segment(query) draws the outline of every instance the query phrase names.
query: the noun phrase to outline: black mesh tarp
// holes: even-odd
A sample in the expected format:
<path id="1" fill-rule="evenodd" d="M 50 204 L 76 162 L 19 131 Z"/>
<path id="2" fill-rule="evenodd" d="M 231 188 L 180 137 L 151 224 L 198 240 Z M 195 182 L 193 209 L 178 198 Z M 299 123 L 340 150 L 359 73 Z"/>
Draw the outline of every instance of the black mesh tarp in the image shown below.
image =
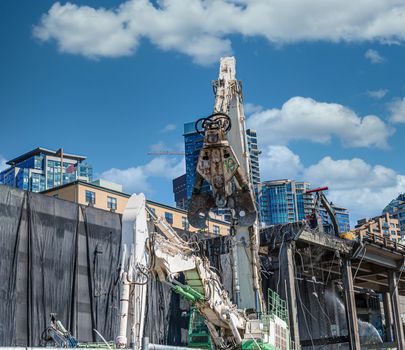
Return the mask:
<path id="1" fill-rule="evenodd" d="M 67 328 L 71 330 L 72 311 L 74 300 L 74 290 L 76 257 L 77 253 L 76 246 L 78 215 L 78 206 L 71 202 L 59 200 L 46 196 L 28 193 L 29 233 L 29 270 L 28 289 L 29 293 L 28 302 L 29 346 L 39 346 L 41 333 L 49 323 L 49 313 L 57 313 L 58 317 Z"/>
<path id="2" fill-rule="evenodd" d="M 26 197 L 24 192 L 0 186 L 0 282 L 0 344 L 16 345 L 15 342 L 16 323 L 17 283 L 16 279 L 17 275 L 17 264 L 19 253 L 19 247 L 20 237 L 19 233 L 20 229 Z"/>
<path id="3" fill-rule="evenodd" d="M 106 211 L 89 207 L 82 207 L 87 238 L 87 251 L 91 305 L 92 327 L 96 329 L 108 340 L 113 340 L 118 333 L 119 317 L 119 273 L 118 269 L 120 260 L 121 236 L 121 223 L 120 216 L 116 215 L 106 215 Z"/>
<path id="4" fill-rule="evenodd" d="M 170 319 L 171 289 L 169 286 L 161 283 L 152 277 L 148 282 L 147 292 L 146 315 L 144 334 L 149 337 L 149 341 L 152 343 L 163 344 L 167 343 L 168 339 L 169 323 Z"/>
<path id="5" fill-rule="evenodd" d="M 121 235 L 121 218 L 119 214 L 88 207 L 40 194 L 29 193 L 1 185 L 0 186 L 0 346 L 41 346 L 41 334 L 49 322 L 49 313 L 56 313 L 64 325 L 76 335 L 80 334 L 79 340 L 100 340 L 91 329 L 97 329 L 107 340 L 114 340 L 118 332 L 119 318 L 119 294 L 118 271 L 120 259 Z M 157 281 L 151 276 L 148 286 L 147 317 L 145 324 L 145 335 L 149 336 L 151 342 L 155 343 L 179 345 L 181 336 L 180 328 L 187 329 L 187 317 L 182 317 L 178 295 L 172 293 L 170 287 Z"/>
<path id="6" fill-rule="evenodd" d="M 119 306 L 119 293 L 117 285 L 117 272 L 121 242 L 121 215 L 92 208 L 83 208 L 74 203 L 39 194 L 30 193 L 0 185 L 0 279 L 0 346 L 41 346 L 41 334 L 49 322 L 49 313 L 57 313 L 58 317 L 69 330 L 89 329 L 88 334 L 82 334 L 87 340 L 95 336 L 91 329 L 96 328 L 108 339 L 114 339 L 117 333 Z M 85 246 L 78 248 L 78 230 L 80 226 L 85 228 L 81 234 L 85 236 Z M 78 287 L 79 275 L 85 282 L 86 288 Z M 78 317 L 78 308 L 83 316 L 89 308 L 88 317 Z M 77 265 L 81 254 L 82 266 Z M 79 215 L 79 210 L 83 210 L 83 216 Z M 84 222 L 80 224 L 80 216 Z"/>

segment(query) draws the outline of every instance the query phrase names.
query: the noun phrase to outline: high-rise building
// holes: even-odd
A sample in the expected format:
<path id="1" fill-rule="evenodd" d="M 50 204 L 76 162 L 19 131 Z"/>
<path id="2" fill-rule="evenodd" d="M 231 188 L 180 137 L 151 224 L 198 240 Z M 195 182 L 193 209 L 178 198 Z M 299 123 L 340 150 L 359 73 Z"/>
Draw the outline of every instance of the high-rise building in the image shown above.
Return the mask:
<path id="1" fill-rule="evenodd" d="M 86 158 L 82 156 L 64 153 L 63 150 L 55 151 L 39 147 L 15 158 L 6 163 L 10 167 L 0 172 L 0 184 L 16 187 L 25 190 L 35 192 L 40 192 L 58 186 L 72 182 L 76 180 L 91 181 L 92 177 L 92 166 L 84 162 Z"/>
<path id="2" fill-rule="evenodd" d="M 346 232 L 350 230 L 350 218 L 348 210 L 345 208 L 337 206 L 333 203 L 331 202 L 330 204 L 335 213 L 336 219 L 338 223 L 340 233 L 342 233 Z M 324 225 L 327 224 L 331 224 L 331 221 L 328 214 L 327 213 L 326 209 L 322 207 L 320 211 Z"/>
<path id="3" fill-rule="evenodd" d="M 262 183 L 261 193 L 261 200 L 262 222 L 266 225 L 272 225 L 288 223 L 306 219 L 313 212 L 314 204 L 314 199 L 312 195 L 305 192 L 310 188 L 309 182 L 284 179 L 282 180 L 267 181 Z M 348 210 L 344 208 L 331 203 L 331 206 L 335 213 L 340 232 L 347 232 L 350 228 L 350 222 Z M 324 225 L 332 224 L 325 208 L 321 207 L 320 214 Z"/>
<path id="4" fill-rule="evenodd" d="M 180 209 L 186 209 L 187 207 L 187 193 L 186 178 L 186 174 L 184 174 L 174 179 L 172 183 L 173 185 L 173 190 L 176 207 Z"/>
<path id="5" fill-rule="evenodd" d="M 257 201 L 258 206 L 260 206 L 259 198 L 261 185 L 260 174 L 259 160 L 259 156 L 261 152 L 258 147 L 258 143 L 256 130 L 251 129 L 247 129 L 246 132 L 247 142 L 249 154 L 250 164 L 249 163 L 251 181 L 253 186 Z"/>
<path id="6" fill-rule="evenodd" d="M 375 235 L 387 238 L 394 241 L 398 242 L 401 238 L 401 237 L 398 219 L 393 217 L 387 212 L 380 216 L 375 217 L 370 219 L 365 219 L 358 220 L 357 224 L 352 232 L 362 240 L 363 237 L 367 235 Z"/>
<path id="7" fill-rule="evenodd" d="M 383 214 L 389 213 L 394 218 L 398 219 L 399 224 L 400 232 L 402 236 L 405 236 L 405 193 L 401 193 L 397 198 L 392 200 L 383 210 Z"/>
<path id="8" fill-rule="evenodd" d="M 304 193 L 309 189 L 309 183 L 285 179 L 281 180 L 266 181 L 261 184 L 261 195 L 260 202 L 262 221 L 266 226 L 293 222 L 305 219 L 307 215 L 311 213 L 313 205 L 312 196 Z"/>
<path id="9" fill-rule="evenodd" d="M 199 155 L 201 149 L 203 145 L 204 136 L 196 132 L 195 127 L 195 122 L 189 122 L 184 124 L 184 138 L 185 148 L 186 178 L 186 185 L 187 201 L 191 198 L 196 176 L 196 168 Z M 209 191 L 209 184 L 204 181 L 202 191 Z"/>

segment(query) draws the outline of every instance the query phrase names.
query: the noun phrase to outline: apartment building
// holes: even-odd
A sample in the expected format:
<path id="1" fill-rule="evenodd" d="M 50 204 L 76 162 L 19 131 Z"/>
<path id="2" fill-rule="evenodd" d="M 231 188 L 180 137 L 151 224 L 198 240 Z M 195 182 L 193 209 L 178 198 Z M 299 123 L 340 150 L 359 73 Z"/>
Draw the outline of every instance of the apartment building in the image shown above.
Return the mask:
<path id="1" fill-rule="evenodd" d="M 118 184 L 113 183 L 103 180 L 98 180 L 90 183 L 79 180 L 48 190 L 41 192 L 47 195 L 74 202 L 85 205 L 89 205 L 104 210 L 113 211 L 122 214 L 127 204 L 130 195 L 122 191 L 122 186 Z M 193 227 L 188 223 L 186 210 L 174 207 L 153 201 L 147 199 L 147 204 L 152 211 L 158 216 L 164 217 L 166 220 L 174 229 L 192 232 L 201 232 L 201 230 Z M 229 223 L 222 220 L 220 216 L 213 216 L 207 221 L 208 227 L 204 232 L 210 233 L 216 235 L 225 235 L 229 234 Z"/>
<path id="2" fill-rule="evenodd" d="M 401 238 L 399 222 L 397 218 L 392 217 L 388 212 L 384 214 L 370 219 L 363 218 L 365 219 L 358 220 L 357 224 L 352 232 L 361 239 L 366 235 L 377 235 L 383 237 L 388 238 L 393 241 L 398 242 Z"/>
<path id="3" fill-rule="evenodd" d="M 87 157 L 66 153 L 61 149 L 56 151 L 40 147 L 36 148 L 10 160 L 6 163 L 9 167 L 0 172 L 0 183 L 5 185 L 22 189 L 27 191 L 40 192 L 77 180 L 88 181 L 92 180 L 93 167 L 85 162 Z"/>

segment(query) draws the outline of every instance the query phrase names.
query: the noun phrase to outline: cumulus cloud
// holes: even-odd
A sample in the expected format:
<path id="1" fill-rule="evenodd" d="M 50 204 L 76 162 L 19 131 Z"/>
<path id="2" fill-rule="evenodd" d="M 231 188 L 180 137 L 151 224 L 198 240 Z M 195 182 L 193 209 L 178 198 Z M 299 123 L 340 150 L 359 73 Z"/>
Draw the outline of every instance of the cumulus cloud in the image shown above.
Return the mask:
<path id="1" fill-rule="evenodd" d="M 339 138 L 345 147 L 373 147 L 384 148 L 388 147 L 387 140 L 393 131 L 378 117 L 371 114 L 360 118 L 353 110 L 339 104 L 333 103 L 318 102 L 310 98 L 298 97 L 293 97 L 283 104 L 282 109 L 269 109 L 252 114 L 247 121 L 249 127 L 257 130 L 259 140 L 266 145 L 284 145 L 293 140 L 308 140 L 319 143 L 327 143 L 331 142 L 333 136 Z"/>
<path id="2" fill-rule="evenodd" d="M 245 103 L 244 106 L 244 112 L 246 115 L 250 115 L 254 113 L 261 112 L 263 110 L 263 106 L 251 103 Z"/>
<path id="3" fill-rule="evenodd" d="M 386 96 L 389 90 L 387 89 L 379 89 L 377 90 L 368 90 L 367 93 L 368 96 L 374 99 L 379 100 Z"/>
<path id="4" fill-rule="evenodd" d="M 264 179 L 293 179 L 300 174 L 303 169 L 303 166 L 301 162 L 300 157 L 292 152 L 289 148 L 285 146 L 275 145 L 272 146 L 270 145 L 263 151 L 260 157 L 260 167 L 261 177 Z"/>
<path id="5" fill-rule="evenodd" d="M 380 165 L 372 166 L 363 160 L 358 158 L 339 160 L 334 160 L 328 156 L 322 159 L 316 164 L 312 165 L 305 169 L 303 176 L 318 185 L 326 185 L 332 187 L 336 190 L 348 190 L 363 187 L 377 189 L 395 186 L 397 179 L 397 175 L 395 171 Z"/>
<path id="6" fill-rule="evenodd" d="M 1 154 L 0 157 L 0 172 L 4 170 L 8 167 L 6 163 L 7 161 Z"/>
<path id="7" fill-rule="evenodd" d="M 149 162 L 143 165 L 122 169 L 112 168 L 102 173 L 100 177 L 123 185 L 124 191 L 131 193 L 143 192 L 150 193 L 154 193 L 150 183 L 151 178 L 156 178 L 164 180 L 170 180 L 183 174 L 185 170 L 184 160 L 179 161 L 175 159 L 171 159 L 166 157 L 158 157 L 153 159 Z"/>
<path id="8" fill-rule="evenodd" d="M 55 40 L 61 52 L 79 54 L 88 57 L 113 57 L 129 55 L 135 52 L 142 38 L 146 38 L 162 50 L 173 50 L 190 56 L 198 64 L 210 64 L 222 56 L 232 53 L 231 40 L 232 35 L 240 35 L 246 37 L 260 36 L 274 43 L 291 43 L 301 41 L 314 41 L 349 42 L 358 41 L 401 42 L 405 41 L 405 28 L 403 24 L 405 16 L 405 3 L 398 1 L 360 0 L 355 2 L 347 0 L 333 1 L 316 0 L 310 1 L 292 0 L 287 2 L 280 0 L 190 0 L 162 0 L 157 2 L 150 0 L 128 0 L 116 7 L 109 9 L 75 5 L 69 2 L 64 4 L 57 2 L 42 17 L 33 32 L 35 37 L 42 41 Z M 369 50 L 371 59 L 376 59 L 375 50 Z"/>
<path id="9" fill-rule="evenodd" d="M 176 130 L 176 125 L 172 123 L 170 123 L 166 125 L 165 126 L 162 130 L 161 128 L 161 132 L 165 133 L 170 132 Z"/>
<path id="10" fill-rule="evenodd" d="M 328 199 L 338 205 L 347 208 L 350 212 L 352 220 L 380 215 L 383 208 L 395 197 L 400 193 L 405 191 L 405 175 L 399 174 L 394 170 L 381 165 L 372 165 L 359 158 L 336 160 L 328 156 L 309 166 L 304 167 L 299 156 L 284 146 L 270 146 L 261 156 L 260 163 L 262 176 L 262 180 L 290 178 L 288 179 L 303 180 L 311 182 L 311 187 L 328 186 L 329 190 L 327 194 Z"/>
<path id="11" fill-rule="evenodd" d="M 378 64 L 384 62 L 385 59 L 380 55 L 378 51 L 371 49 L 370 49 L 365 52 L 365 58 L 369 60 L 372 64 Z"/>
<path id="12" fill-rule="evenodd" d="M 392 122 L 397 123 L 405 123 L 405 98 L 401 98 L 403 99 L 396 99 L 390 103 L 389 108 L 389 109 L 391 113 L 389 118 Z"/>
<path id="13" fill-rule="evenodd" d="M 380 215 L 384 207 L 395 197 L 400 193 L 405 191 L 405 175 L 399 174 L 392 169 L 379 165 L 373 166 L 358 158 L 339 160 L 335 160 L 330 157 L 325 157 L 316 164 L 310 166 L 304 170 L 302 176 L 305 180 L 310 181 L 312 185 L 317 186 L 325 185 L 329 186 L 328 199 L 335 203 L 344 207 L 348 208 L 353 219 L 358 219 L 364 217 L 371 217 L 376 215 Z"/>

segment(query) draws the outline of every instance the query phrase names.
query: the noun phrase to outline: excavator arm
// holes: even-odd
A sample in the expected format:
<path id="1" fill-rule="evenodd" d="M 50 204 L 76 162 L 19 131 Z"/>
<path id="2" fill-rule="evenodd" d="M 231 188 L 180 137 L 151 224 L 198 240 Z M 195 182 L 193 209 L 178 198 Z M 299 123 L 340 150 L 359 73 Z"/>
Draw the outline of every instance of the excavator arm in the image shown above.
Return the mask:
<path id="1" fill-rule="evenodd" d="M 134 290 L 135 307 L 137 307 L 137 313 L 133 313 L 131 332 L 132 340 L 138 347 L 142 340 L 146 295 L 141 287 L 145 287 L 145 276 L 149 273 L 154 275 L 162 282 L 170 285 L 174 291 L 193 303 L 205 320 L 214 343 L 219 348 L 226 348 L 232 345 L 240 345 L 249 321 L 245 314 L 244 310 L 239 310 L 231 301 L 217 274 L 211 268 L 207 259 L 199 257 L 192 246 L 180 238 L 177 234 L 163 218 L 155 216 L 153 212 L 147 208 L 144 194 L 131 196 L 122 219 L 127 223 L 128 232 L 123 232 L 123 238 L 125 242 L 128 235 L 134 238 L 134 242 L 131 251 L 135 251 L 134 247 L 137 247 L 139 256 L 148 256 L 142 261 L 136 260 L 132 253 L 125 265 L 128 272 L 122 280 L 123 286 L 122 290 L 132 286 Z M 127 336 L 128 306 L 126 302 L 129 298 L 129 292 L 121 296 L 121 321 L 120 334 L 117 340 L 118 347 L 127 347 Z M 161 233 L 147 231 L 146 212 L 159 229 Z M 184 273 L 186 285 L 179 283 L 175 277 L 180 273 Z M 132 220 L 132 226 L 128 222 Z M 129 247 L 125 247 L 125 252 Z"/>

